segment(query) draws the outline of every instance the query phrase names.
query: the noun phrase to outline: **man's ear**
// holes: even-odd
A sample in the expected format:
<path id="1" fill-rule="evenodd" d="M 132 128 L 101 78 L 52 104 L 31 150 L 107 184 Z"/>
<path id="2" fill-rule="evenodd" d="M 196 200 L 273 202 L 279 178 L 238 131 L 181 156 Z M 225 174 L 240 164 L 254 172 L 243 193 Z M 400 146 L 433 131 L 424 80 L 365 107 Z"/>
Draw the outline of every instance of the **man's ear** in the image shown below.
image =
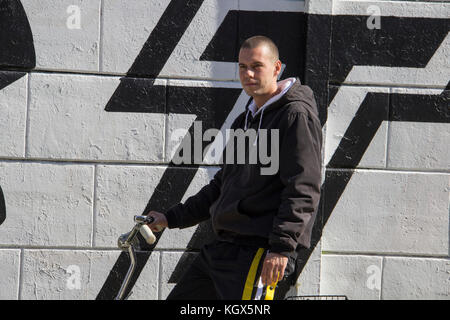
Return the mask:
<path id="1" fill-rule="evenodd" d="M 274 74 L 277 78 L 280 73 L 282 68 L 282 64 L 280 60 L 277 60 L 275 63 L 275 74 Z"/>

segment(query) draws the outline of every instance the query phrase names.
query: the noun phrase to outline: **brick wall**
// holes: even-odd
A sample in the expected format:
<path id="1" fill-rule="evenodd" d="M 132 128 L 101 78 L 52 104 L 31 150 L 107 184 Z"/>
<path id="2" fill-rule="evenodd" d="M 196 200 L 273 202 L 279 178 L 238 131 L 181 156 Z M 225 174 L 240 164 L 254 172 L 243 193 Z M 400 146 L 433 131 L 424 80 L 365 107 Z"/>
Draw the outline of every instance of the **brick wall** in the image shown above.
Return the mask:
<path id="1" fill-rule="evenodd" d="M 323 191 L 311 249 L 304 252 L 301 274 L 292 295 L 345 295 L 351 299 L 450 299 L 449 216 L 449 105 L 450 4 L 443 2 L 296 0 L 144 0 L 9 0 L 0 2 L 0 185 L 7 209 L 0 213 L 0 299 L 112 299 L 128 266 L 126 256 L 117 249 L 117 237 L 131 229 L 133 215 L 142 213 L 146 206 L 162 211 L 193 194 L 209 181 L 219 167 L 209 163 L 185 166 L 169 164 L 181 141 L 172 139 L 176 129 L 192 130 L 194 121 L 202 121 L 203 129 L 226 129 L 243 108 L 248 98 L 239 85 L 236 58 L 241 40 L 259 33 L 272 37 L 279 46 L 284 68 L 282 77 L 297 76 L 314 90 L 320 111 L 324 135 Z M 197 227 L 164 231 L 148 253 L 139 255 L 140 266 L 131 299 L 164 299 L 202 244 L 212 236 L 208 222 Z"/>

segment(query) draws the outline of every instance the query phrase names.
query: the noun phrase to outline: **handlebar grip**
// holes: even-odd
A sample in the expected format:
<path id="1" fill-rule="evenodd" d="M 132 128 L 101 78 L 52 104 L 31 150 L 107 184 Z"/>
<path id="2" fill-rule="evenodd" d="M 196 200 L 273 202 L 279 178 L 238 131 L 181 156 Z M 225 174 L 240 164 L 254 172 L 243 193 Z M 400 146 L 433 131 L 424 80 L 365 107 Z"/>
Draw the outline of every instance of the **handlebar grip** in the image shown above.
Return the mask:
<path id="1" fill-rule="evenodd" d="M 151 230 L 147 225 L 142 225 L 139 230 L 141 234 L 149 245 L 151 245 L 156 241 L 156 237 L 155 236 Z"/>

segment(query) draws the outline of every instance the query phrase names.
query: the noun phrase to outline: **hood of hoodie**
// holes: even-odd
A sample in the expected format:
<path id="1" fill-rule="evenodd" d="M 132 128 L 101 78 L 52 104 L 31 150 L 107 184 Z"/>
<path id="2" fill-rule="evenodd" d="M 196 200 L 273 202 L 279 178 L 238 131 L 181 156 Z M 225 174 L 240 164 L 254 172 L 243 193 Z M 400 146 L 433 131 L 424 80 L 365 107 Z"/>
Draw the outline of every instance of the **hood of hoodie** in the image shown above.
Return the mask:
<path id="1" fill-rule="evenodd" d="M 297 80 L 297 78 L 291 77 L 277 82 L 277 85 L 279 93 L 276 94 L 269 99 L 259 108 L 257 108 L 255 101 L 252 99 L 250 99 L 251 103 L 247 105 L 247 109 L 251 111 L 253 116 L 257 115 L 255 114 L 259 112 L 260 112 L 264 109 L 269 105 L 275 102 L 283 96 L 292 86 Z"/>
<path id="2" fill-rule="evenodd" d="M 297 101 L 306 103 L 302 106 L 306 107 L 306 111 L 317 118 L 319 117 L 318 113 L 313 92 L 308 86 L 302 85 L 299 78 L 295 78 L 296 80 L 284 95 L 283 94 L 280 98 L 258 110 L 255 115 L 254 119 L 258 119 L 263 113 L 267 115 L 268 112 L 278 109 L 282 107 L 291 102 Z M 253 98 L 250 98 L 245 107 L 244 113 L 246 114 L 250 112 L 249 107 L 253 100 Z M 285 79 L 278 82 L 279 83 L 289 79 Z"/>
<path id="3" fill-rule="evenodd" d="M 266 115 L 270 112 L 278 109 L 292 102 L 297 101 L 302 102 L 306 112 L 318 120 L 318 112 L 312 90 L 307 86 L 302 85 L 299 78 L 289 78 L 287 79 L 278 81 L 279 86 L 288 81 L 293 81 L 288 90 L 276 100 L 268 104 L 267 103 L 257 110 L 253 116 L 253 111 L 249 108 L 253 101 L 253 98 L 250 98 L 245 107 L 245 112 L 244 130 L 247 130 L 249 126 L 248 123 L 249 115 L 251 115 L 251 122 L 259 121 L 256 138 L 253 145 L 256 145 L 259 135 L 264 114 Z"/>

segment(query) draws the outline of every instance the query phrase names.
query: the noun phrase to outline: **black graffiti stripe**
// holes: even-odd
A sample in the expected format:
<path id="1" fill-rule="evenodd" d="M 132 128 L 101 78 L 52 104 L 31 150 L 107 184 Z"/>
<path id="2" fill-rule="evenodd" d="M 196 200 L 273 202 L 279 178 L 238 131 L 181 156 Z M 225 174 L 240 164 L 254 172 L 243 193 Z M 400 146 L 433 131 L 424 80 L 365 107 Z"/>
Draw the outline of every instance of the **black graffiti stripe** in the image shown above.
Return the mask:
<path id="1" fill-rule="evenodd" d="M 316 96 L 318 102 L 328 96 L 328 101 L 332 101 L 338 90 L 328 90 L 329 84 L 339 86 L 345 79 L 354 65 L 362 66 L 366 65 L 377 66 L 424 68 L 436 51 L 440 47 L 450 28 L 450 23 L 449 19 L 391 17 L 381 16 L 381 29 L 368 29 L 366 24 L 368 16 L 339 15 L 335 16 L 308 14 L 305 77 L 305 83 L 311 86 Z M 327 121 L 326 104 L 319 104 L 319 112 L 322 125 Z M 429 34 L 428 30 L 433 30 L 433 34 Z"/>
<path id="2" fill-rule="evenodd" d="M 389 121 L 427 122 L 436 123 L 450 123 L 450 90 L 446 89 L 440 95 L 422 94 L 390 94 L 390 108 Z"/>
<path id="3" fill-rule="evenodd" d="M 353 169 L 357 167 L 378 129 L 387 116 L 388 94 L 378 93 L 369 93 L 362 103 L 346 131 L 343 137 L 358 137 L 357 141 L 343 138 L 330 161 L 330 167 L 334 164 L 344 164 Z M 299 277 L 314 250 L 321 239 L 323 230 L 336 205 L 341 197 L 354 172 L 353 170 L 340 171 L 327 169 L 325 175 L 325 179 L 322 186 L 322 191 L 317 216 L 312 230 L 311 241 L 311 247 L 306 250 L 301 250 L 297 261 L 296 280 Z M 379 102 L 384 102 L 386 106 L 382 112 L 379 112 Z"/>
<path id="4" fill-rule="evenodd" d="M 172 0 L 168 6 L 144 45 L 128 72 L 126 77 L 122 79 L 119 85 L 105 107 L 105 111 L 128 112 L 146 112 L 167 113 L 165 97 L 167 93 L 163 94 L 165 102 L 161 102 L 161 91 L 167 89 L 154 86 L 154 79 L 130 79 L 130 77 L 143 77 L 156 78 L 160 72 L 204 0 Z M 185 189 L 181 188 L 176 191 L 170 188 L 175 180 L 174 173 L 184 171 L 173 171 L 170 163 L 145 209 L 144 214 L 148 213 L 149 208 L 157 209 L 164 212 L 171 204 L 179 202 L 184 194 Z M 114 299 L 118 291 L 128 269 L 126 253 L 122 252 L 97 296 L 96 300 Z M 158 234 L 156 243 L 144 254 L 139 254 L 135 273 L 128 288 L 128 292 L 132 289 L 144 266 L 158 242 L 161 234 Z M 190 179 L 186 177 L 180 180 L 190 183 L 196 170 L 192 170 Z M 140 236 L 140 243 L 144 243 Z M 169 194 L 173 198 L 168 198 Z M 162 189 L 166 191 L 161 193 Z M 163 202 L 169 200 L 171 202 Z"/>
<path id="5" fill-rule="evenodd" d="M 187 188 L 192 181 L 199 167 L 198 165 L 191 165 L 187 168 L 170 162 L 142 213 L 144 216 L 151 210 L 165 212 L 173 205 L 180 202 L 185 193 Z M 128 269 L 130 261 L 127 253 L 122 252 L 109 274 L 96 299 L 99 300 L 109 300 L 114 299 L 118 292 Z M 198 226 L 186 248 L 186 250 L 176 267 L 169 280 L 169 283 L 176 282 L 188 263 L 192 262 L 192 257 L 191 250 L 197 250 L 206 242 L 212 239 L 212 229 L 209 222 L 205 222 Z M 140 246 L 144 252 L 139 252 L 137 256 L 135 272 L 129 283 L 128 290 L 124 293 L 127 296 L 135 284 L 152 253 L 159 241 L 164 231 L 156 234 L 156 240 L 154 244 L 148 245 L 142 237 L 138 235 Z M 193 137 L 193 124 L 188 131 Z M 193 89 L 191 88 L 182 88 L 185 89 Z"/>
<path id="6" fill-rule="evenodd" d="M 153 78 L 157 77 L 177 45 L 182 36 L 196 14 L 204 0 L 172 0 L 166 9 L 141 50 L 138 56 L 130 68 L 127 74 L 129 76 L 140 76 Z"/>
<path id="7" fill-rule="evenodd" d="M 151 210 L 165 212 L 173 205 L 180 202 L 193 179 L 198 169 L 199 165 L 190 165 L 188 169 L 170 162 L 142 213 L 144 216 Z M 126 253 L 121 253 L 99 293 L 96 300 L 110 300 L 115 298 L 128 269 L 129 264 L 129 260 Z M 164 231 L 156 234 L 157 238 L 156 242 L 150 247 L 139 234 L 140 247 L 147 252 L 141 253 L 137 256 L 136 270 L 130 281 L 128 291 L 131 291 L 142 270 L 152 253 Z M 189 249 L 198 249 L 201 242 L 210 237 L 212 229 L 198 226 L 191 240 L 187 247 Z M 194 134 L 194 124 L 187 130 L 192 137 Z M 175 271 L 180 269 L 180 264 L 176 264 Z M 194 156 L 192 152 L 192 163 Z"/>
<path id="8" fill-rule="evenodd" d="M 368 93 L 343 137 L 339 145 L 339 153 L 331 159 L 327 167 L 336 168 L 355 168 L 359 163 L 360 157 L 364 154 L 366 147 L 378 130 L 378 121 L 380 118 L 384 121 L 419 122 L 426 123 L 450 123 L 450 115 L 449 111 L 450 99 L 450 91 L 444 90 L 441 94 L 437 95 L 427 94 L 404 94 Z"/>
<path id="9" fill-rule="evenodd" d="M 0 90 L 4 89 L 4 88 L 18 80 L 26 75 L 26 73 L 22 72 L 4 72 L 0 71 Z"/>
<path id="10" fill-rule="evenodd" d="M 323 229 L 342 195 L 356 168 L 360 162 L 382 122 L 387 120 L 392 121 L 407 121 L 427 123 L 450 123 L 448 110 L 450 91 L 446 90 L 439 95 L 368 93 L 346 131 L 343 138 L 332 157 L 326 170 L 325 180 L 322 186 L 323 191 L 321 196 L 318 215 L 313 228 L 311 240 L 311 248 L 300 251 L 299 268 L 297 272 L 297 279 L 321 238 Z M 351 169 L 343 171 L 331 168 L 344 168 Z"/>
<path id="11" fill-rule="evenodd" d="M 221 24 L 213 38 L 201 56 L 199 60 L 230 62 L 237 62 L 240 45 L 245 39 L 255 35 L 264 35 L 274 40 L 278 47 L 281 60 L 286 66 L 282 77 L 299 76 L 302 81 L 304 80 L 304 65 L 306 53 L 306 37 L 307 21 L 305 12 L 280 12 L 242 11 L 230 10 Z"/>
<path id="12" fill-rule="evenodd" d="M 336 168 L 355 168 L 359 163 L 366 150 L 376 133 L 382 121 L 387 120 L 389 112 L 389 94 L 385 93 L 373 93 L 369 92 L 361 104 L 340 142 L 337 150 L 329 162 L 327 167 Z"/>
<path id="13" fill-rule="evenodd" d="M 339 145 L 328 164 L 328 168 L 334 168 L 345 167 L 351 169 L 355 169 L 358 165 L 383 121 L 387 120 L 389 94 L 383 93 L 368 93 L 359 108 L 355 116 L 348 127 Z M 347 184 L 354 171 L 347 173 L 333 171 L 327 171 L 326 179 L 324 185 L 324 201 L 322 222 L 324 226 L 335 207 Z"/>
<path id="14" fill-rule="evenodd" d="M 196 167 L 189 169 L 181 169 L 169 164 L 150 199 L 146 207 L 143 211 L 143 214 L 147 214 L 150 209 L 164 212 L 174 204 L 180 202 L 185 192 L 184 182 L 189 185 L 196 173 Z M 129 266 L 129 259 L 127 253 L 122 252 L 109 274 L 96 298 L 98 300 L 110 300 L 114 299 L 118 292 Z M 160 239 L 164 231 L 156 234 L 157 239 L 155 243 L 150 246 L 143 241 L 142 237 L 139 235 L 140 244 L 146 252 L 143 252 L 137 255 L 137 263 L 134 275 L 130 281 L 126 295 L 130 292 Z M 180 184 L 176 181 L 183 181 L 183 185 Z"/>
<path id="15" fill-rule="evenodd" d="M 164 108 L 167 113 L 188 114 L 197 114 L 197 120 L 202 122 L 202 133 L 211 128 L 220 128 L 240 95 L 241 89 L 197 87 L 171 86 L 167 88 L 167 95 Z M 171 206 L 180 202 L 197 171 L 199 165 L 192 165 L 187 168 L 170 163 L 157 185 L 142 214 L 147 214 L 151 210 L 164 212 Z M 126 252 L 121 254 L 109 274 L 97 297 L 98 300 L 109 300 L 115 298 L 128 269 L 129 261 Z M 137 264 L 135 273 L 130 282 L 128 292 L 132 289 L 162 234 L 158 233 L 156 242 L 152 246 L 148 246 L 143 239 L 139 236 L 141 247 L 148 252 L 137 255 Z M 198 227 L 186 249 L 199 249 L 201 240 L 210 237 L 211 233 L 210 228 Z M 115 111 L 130 112 L 129 102 L 125 100 L 122 105 L 120 98 L 112 96 L 110 105 Z M 155 95 L 147 94 L 141 103 L 147 106 L 160 103 Z M 137 91 L 130 87 L 130 91 L 125 91 L 119 96 L 123 99 Z M 194 137 L 194 123 L 188 130 L 188 136 Z M 186 266 L 178 263 L 174 275 L 178 274 L 178 270 L 182 269 Z M 191 163 L 195 164 L 194 152 L 191 152 Z M 206 147 L 209 142 L 203 141 L 202 150 Z M 145 80 L 140 79 L 137 83 L 141 84 Z M 181 262 L 186 262 L 185 254 Z M 181 145 L 176 152 L 180 152 Z"/>
<path id="16" fill-rule="evenodd" d="M 367 29 L 368 16 L 360 16 L 338 15 L 332 17 L 331 54 L 330 59 L 330 74 L 329 79 L 342 84 L 352 67 L 356 65 L 361 66 L 367 65 L 374 66 L 424 68 L 427 64 L 447 35 L 450 29 L 450 19 L 416 18 L 381 16 L 381 29 Z"/>
<path id="17" fill-rule="evenodd" d="M 2 189 L 0 185 L 0 225 L 5 221 L 6 217 L 6 208 L 5 201 Z"/>
<path id="18" fill-rule="evenodd" d="M 19 0 L 0 0 L 0 7 L 0 67 L 17 68 L 30 70 L 34 68 L 36 64 L 36 59 L 32 33 L 24 8 Z"/>
<path id="19" fill-rule="evenodd" d="M 305 59 L 305 82 L 316 81 L 328 81 L 329 77 L 330 54 L 331 50 L 331 38 L 332 16 L 328 15 L 323 15 L 307 14 L 307 28 L 306 51 L 307 53 Z"/>
<path id="20" fill-rule="evenodd" d="M 196 229 L 186 247 L 185 251 L 180 258 L 171 275 L 169 279 L 168 278 L 168 283 L 177 283 L 190 264 L 197 255 L 197 253 L 205 243 L 211 243 L 214 238 L 214 232 L 212 228 L 211 220 L 209 220 L 199 224 Z"/>
<path id="21" fill-rule="evenodd" d="M 162 86 L 154 85 L 155 79 L 159 74 L 187 28 L 197 12 L 204 0 L 172 0 L 169 4 L 153 30 L 127 73 L 127 77 L 121 78 L 119 85 L 105 107 L 106 111 L 115 112 L 141 112 L 166 113 L 165 106 L 165 88 Z M 136 78 L 146 78 L 144 79 L 134 79 Z"/>
<path id="22" fill-rule="evenodd" d="M 328 85 L 331 44 L 331 26 L 332 16 L 328 15 L 323 15 L 307 14 L 307 21 L 306 50 L 304 76 L 306 85 L 310 86 L 314 93 L 319 111 L 319 118 L 322 126 L 327 122 L 327 111 L 328 101 L 332 101 L 328 98 L 329 92 Z"/>
<path id="23" fill-rule="evenodd" d="M 105 111 L 112 112 L 126 112 L 159 113 L 166 113 L 166 86 L 159 85 L 155 85 L 155 79 L 149 79 L 125 77 L 120 79 L 120 83 L 106 105 Z"/>

